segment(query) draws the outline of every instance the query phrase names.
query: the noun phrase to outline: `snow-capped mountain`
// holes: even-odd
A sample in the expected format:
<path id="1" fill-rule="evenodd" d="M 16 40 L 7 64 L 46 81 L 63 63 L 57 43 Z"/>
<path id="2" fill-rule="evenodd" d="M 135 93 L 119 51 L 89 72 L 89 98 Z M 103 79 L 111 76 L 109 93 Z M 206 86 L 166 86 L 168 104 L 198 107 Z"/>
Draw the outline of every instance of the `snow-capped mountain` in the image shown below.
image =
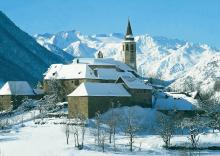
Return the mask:
<path id="1" fill-rule="evenodd" d="M 179 91 L 200 91 L 200 92 L 205 94 L 209 93 L 213 97 L 215 98 L 220 97 L 220 54 L 215 54 L 211 55 L 207 55 L 202 58 L 198 64 L 197 64 L 188 72 L 182 78 L 178 79 L 169 86 L 174 90 Z"/>
<path id="2" fill-rule="evenodd" d="M 35 39 L 20 29 L 5 15 L 0 11 L 0 67 L 0 82 L 1 84 L 6 81 L 11 80 L 24 80 L 29 81 L 29 83 L 33 84 L 42 79 L 44 73 L 50 64 L 55 63 L 64 63 L 68 60 L 52 53 L 37 43 Z M 65 56 L 66 54 L 64 51 L 63 53 Z"/>
<path id="3" fill-rule="evenodd" d="M 170 39 L 163 37 L 154 37 L 147 35 L 140 35 L 135 37 L 135 41 L 137 42 L 137 64 L 139 73 L 147 77 L 153 77 L 165 80 L 174 80 L 181 77 L 199 61 L 199 60 L 208 55 L 211 55 L 218 52 L 215 48 L 212 48 L 205 44 L 196 44 L 190 43 L 186 41 L 182 41 L 177 39 Z M 70 54 L 77 57 L 95 57 L 99 50 L 103 52 L 105 57 L 112 57 L 118 60 L 122 59 L 121 58 L 121 43 L 124 37 L 123 34 L 118 33 L 108 34 L 99 34 L 90 36 L 84 35 L 77 31 L 63 31 L 56 34 L 51 34 L 35 35 L 36 40 L 42 45 L 46 44 L 50 45 L 54 45 L 65 51 Z"/>

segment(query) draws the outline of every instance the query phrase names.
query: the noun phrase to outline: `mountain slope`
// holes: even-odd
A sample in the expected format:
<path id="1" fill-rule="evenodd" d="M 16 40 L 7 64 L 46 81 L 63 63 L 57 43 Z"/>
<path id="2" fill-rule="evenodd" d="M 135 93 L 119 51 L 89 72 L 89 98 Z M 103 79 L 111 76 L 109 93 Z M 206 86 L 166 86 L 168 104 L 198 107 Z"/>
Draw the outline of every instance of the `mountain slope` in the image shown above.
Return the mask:
<path id="1" fill-rule="evenodd" d="M 13 80 L 26 80 L 33 84 L 42 79 L 42 75 L 51 63 L 65 63 L 67 60 L 49 51 L 43 47 L 38 44 L 34 39 L 26 33 L 20 29 L 5 15 L 0 11 L 0 67 L 1 65 L 0 72 L 0 78 L 2 81 Z"/>
<path id="2" fill-rule="evenodd" d="M 181 77 L 197 63 L 201 59 L 205 56 L 217 53 L 219 52 L 216 49 L 212 48 L 205 44 L 196 44 L 190 43 L 186 41 L 182 41 L 177 39 L 170 39 L 163 37 L 154 37 L 147 35 L 140 35 L 135 37 L 135 41 L 137 42 L 137 60 L 138 72 L 144 76 L 149 77 L 153 77 L 169 81 L 177 79 Z M 118 33 L 108 34 L 99 34 L 90 36 L 84 35 L 77 31 L 66 31 L 60 32 L 56 34 L 49 34 L 37 35 L 35 36 L 38 42 L 41 42 L 56 46 L 62 49 L 68 53 L 74 56 L 79 57 L 95 57 L 99 50 L 103 52 L 105 57 L 112 57 L 118 60 L 121 60 L 121 43 L 123 40 L 123 34 Z"/>
<path id="3" fill-rule="evenodd" d="M 172 83 L 170 86 L 171 89 L 178 91 L 199 91 L 204 94 L 208 94 L 215 98 L 220 97 L 220 54 L 215 54 L 211 55 L 208 55 L 205 57 L 188 72 L 187 71 L 186 75 Z"/>

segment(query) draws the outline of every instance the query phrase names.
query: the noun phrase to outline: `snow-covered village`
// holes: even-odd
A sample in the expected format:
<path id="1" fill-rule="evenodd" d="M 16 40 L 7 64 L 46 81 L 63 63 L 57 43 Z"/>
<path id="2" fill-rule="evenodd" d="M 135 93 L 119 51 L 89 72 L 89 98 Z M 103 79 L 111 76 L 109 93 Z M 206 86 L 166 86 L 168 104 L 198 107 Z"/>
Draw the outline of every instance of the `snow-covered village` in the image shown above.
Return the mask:
<path id="1" fill-rule="evenodd" d="M 173 1 L 152 0 L 146 1 L 142 0 L 132 1 L 125 0 L 119 1 L 114 0 L 110 1 L 89 0 L 75 1 L 47 0 L 43 2 L 32 0 L 22 0 L 17 2 L 10 0 L 1 0 L 0 5 L 0 156 L 118 156 L 135 155 L 140 156 L 153 155 L 178 155 L 182 156 L 193 155 L 220 155 L 220 44 L 219 35 L 220 1 L 216 0 L 211 1 L 205 0 L 201 2 L 197 0 Z"/>

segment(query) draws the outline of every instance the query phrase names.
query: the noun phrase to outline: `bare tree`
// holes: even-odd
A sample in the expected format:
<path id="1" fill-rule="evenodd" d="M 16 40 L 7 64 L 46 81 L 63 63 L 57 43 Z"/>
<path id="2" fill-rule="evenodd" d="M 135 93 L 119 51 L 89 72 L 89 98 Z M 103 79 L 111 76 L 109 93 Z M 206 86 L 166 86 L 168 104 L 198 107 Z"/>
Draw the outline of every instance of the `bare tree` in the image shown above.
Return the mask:
<path id="1" fill-rule="evenodd" d="M 1 120 L 0 123 L 0 128 L 3 129 L 7 128 L 10 124 L 9 121 L 8 117 L 7 119 Z"/>
<path id="2" fill-rule="evenodd" d="M 189 136 L 187 137 L 191 143 L 191 144 L 194 149 L 198 148 L 199 141 L 200 137 L 199 125 L 200 117 L 201 116 L 197 115 L 192 118 L 186 118 L 183 120 L 183 124 L 184 123 L 186 128 L 188 128 L 189 132 Z"/>
<path id="3" fill-rule="evenodd" d="M 82 149 L 84 148 L 84 143 L 86 128 L 86 120 L 87 120 L 85 116 L 81 113 L 77 111 L 77 113 L 75 113 L 75 119 L 74 117 L 75 123 L 71 125 L 73 125 L 73 129 L 74 137 L 75 147 L 76 147 L 81 150 Z"/>
<path id="4" fill-rule="evenodd" d="M 70 132 L 70 125 L 69 124 L 71 123 L 67 122 L 65 125 L 65 133 L 66 139 L 66 143 L 69 144 L 69 140 Z"/>
<path id="5" fill-rule="evenodd" d="M 103 121 L 108 125 L 109 141 L 110 145 L 111 144 L 113 140 L 114 147 L 115 149 L 115 140 L 116 128 L 119 120 L 120 114 L 116 113 L 114 109 L 115 108 L 114 106 L 114 102 L 112 102 L 112 106 L 110 112 L 111 110 L 111 113 L 109 117 L 106 121 Z"/>
<path id="6" fill-rule="evenodd" d="M 97 142 L 98 147 L 100 144 L 100 137 L 101 123 L 101 115 L 99 111 L 97 113 L 96 111 L 95 118 L 96 131 L 95 136 L 96 134 L 96 139 L 95 139 Z"/>
<path id="7" fill-rule="evenodd" d="M 200 137 L 199 136 L 199 132 L 197 128 L 192 127 L 191 126 L 189 130 L 190 132 L 190 136 L 188 138 L 190 141 L 193 148 L 196 149 L 198 146 L 199 141 Z"/>
<path id="8" fill-rule="evenodd" d="M 170 141 L 173 136 L 175 128 L 174 123 L 174 121 L 172 117 L 171 116 L 167 116 L 163 114 L 158 114 L 157 119 L 156 117 L 157 122 L 159 125 L 159 127 L 157 127 L 157 131 L 165 144 L 165 148 L 168 148 L 170 145 Z"/>
<path id="9" fill-rule="evenodd" d="M 220 131 L 220 102 L 216 99 L 211 98 L 211 92 L 210 94 L 202 95 L 202 96 L 200 100 L 199 105 L 201 108 L 203 112 L 203 116 L 206 118 L 206 126 L 212 128 L 214 133 L 215 128 L 216 129 Z"/>
<path id="10" fill-rule="evenodd" d="M 105 152 L 105 145 L 108 133 L 107 135 L 107 133 L 105 129 L 103 127 L 100 131 L 100 146 L 102 147 L 102 151 Z"/>
<path id="11" fill-rule="evenodd" d="M 124 130 L 126 135 L 129 137 L 129 144 L 130 150 L 132 153 L 133 149 L 134 140 L 136 133 L 140 130 L 140 126 L 137 124 L 137 120 L 135 116 L 135 112 L 131 111 L 131 110 L 129 107 L 128 114 L 125 118 L 124 120 L 125 124 Z"/>

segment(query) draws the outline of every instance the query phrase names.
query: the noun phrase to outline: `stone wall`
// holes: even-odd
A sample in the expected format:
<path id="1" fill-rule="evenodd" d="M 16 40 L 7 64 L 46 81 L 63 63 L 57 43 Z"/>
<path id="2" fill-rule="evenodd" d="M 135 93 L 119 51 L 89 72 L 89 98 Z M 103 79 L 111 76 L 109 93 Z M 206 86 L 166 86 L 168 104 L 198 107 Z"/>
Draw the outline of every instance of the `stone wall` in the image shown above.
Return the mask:
<path id="1" fill-rule="evenodd" d="M 13 95 L 12 96 L 10 95 L 1 95 L 0 98 L 0 110 L 7 110 L 9 111 L 15 109 L 20 105 L 21 105 L 23 100 L 26 98 L 34 99 L 38 99 L 39 97 L 40 96 L 31 95 L 33 96 L 23 95 L 15 95 L 17 96 Z"/>
<path id="2" fill-rule="evenodd" d="M 140 89 L 130 89 L 128 90 L 129 92 L 132 96 L 131 102 L 132 102 L 134 106 L 135 104 L 143 107 L 152 107 L 152 90 Z"/>
<path id="3" fill-rule="evenodd" d="M 123 106 L 129 106 L 131 105 L 130 101 L 130 97 L 89 97 L 89 101 L 88 99 L 89 105 L 88 104 L 89 108 L 89 118 L 92 117 L 94 117 L 97 111 L 98 112 L 103 113 L 107 111 L 111 108 L 112 108 L 112 106 L 116 107 Z"/>
<path id="4" fill-rule="evenodd" d="M 88 111 L 89 111 L 88 106 L 88 97 L 77 97 L 71 96 L 73 97 L 68 97 L 68 116 L 69 118 L 73 118 L 76 117 L 76 116 L 79 111 L 81 113 L 86 117 L 90 116 L 87 114 L 89 114 Z"/>
<path id="5" fill-rule="evenodd" d="M 11 96 L 9 95 L 1 95 L 0 98 L 0 111 L 7 110 L 11 110 L 12 109 L 11 102 Z"/>
<path id="6" fill-rule="evenodd" d="M 95 116 L 96 112 L 98 112 L 98 110 L 101 113 L 108 111 L 111 107 L 112 109 L 112 102 L 114 103 L 114 107 L 123 106 L 129 106 L 131 105 L 130 101 L 130 97 L 92 97 L 77 97 L 71 96 L 73 97 L 68 97 L 68 114 L 69 118 L 74 118 L 74 117 L 78 111 L 85 115 L 86 117 L 90 118 Z"/>

